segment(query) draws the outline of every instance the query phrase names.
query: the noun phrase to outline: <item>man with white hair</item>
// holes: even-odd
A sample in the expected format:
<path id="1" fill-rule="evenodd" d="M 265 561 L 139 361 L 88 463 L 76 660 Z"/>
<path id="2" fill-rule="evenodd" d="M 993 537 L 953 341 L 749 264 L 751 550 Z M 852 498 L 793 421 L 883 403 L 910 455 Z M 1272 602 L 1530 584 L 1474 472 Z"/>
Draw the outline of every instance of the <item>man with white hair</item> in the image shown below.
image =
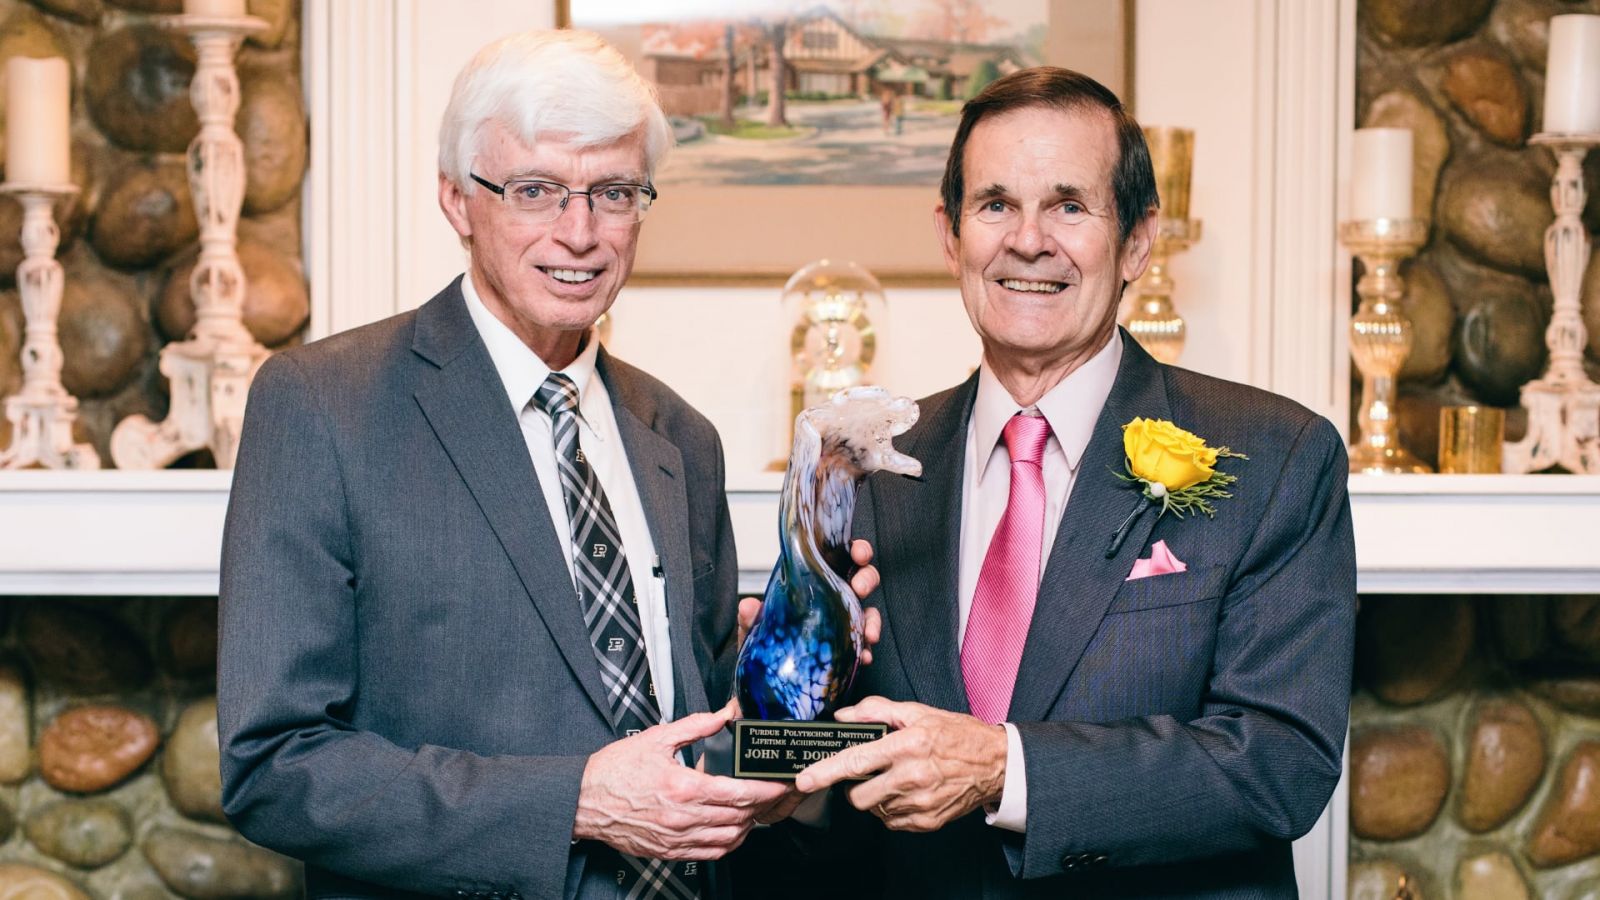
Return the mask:
<path id="1" fill-rule="evenodd" d="M 255 378 L 235 473 L 223 553 L 218 697 L 225 812 L 247 838 L 305 860 L 308 895 L 350 897 L 414 894 L 490 898 L 686 898 L 725 895 L 728 887 L 706 863 L 736 848 L 757 818 L 783 815 L 798 795 L 779 784 L 713 777 L 684 764 L 685 749 L 726 724 L 734 643 L 736 566 L 720 444 L 711 424 L 662 383 L 606 354 L 591 330 L 627 280 L 644 216 L 657 194 L 651 178 L 673 138 L 652 92 L 621 56 L 591 34 L 534 31 L 484 47 L 457 78 L 441 130 L 439 204 L 469 252 L 468 271 L 418 310 L 272 357 Z M 862 595 L 877 583 L 870 567 L 855 579 Z"/>

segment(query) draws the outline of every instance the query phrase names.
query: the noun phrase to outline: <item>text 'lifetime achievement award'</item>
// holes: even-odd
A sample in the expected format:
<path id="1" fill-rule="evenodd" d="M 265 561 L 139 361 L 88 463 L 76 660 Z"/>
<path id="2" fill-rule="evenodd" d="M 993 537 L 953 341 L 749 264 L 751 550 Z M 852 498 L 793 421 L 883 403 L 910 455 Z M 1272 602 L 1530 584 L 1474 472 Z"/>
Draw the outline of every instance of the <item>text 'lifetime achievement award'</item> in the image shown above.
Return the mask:
<path id="1" fill-rule="evenodd" d="M 856 387 L 837 392 L 829 403 L 800 412 L 780 503 L 780 556 L 767 587 L 761 612 L 740 650 L 736 671 L 736 692 L 744 718 L 733 721 L 731 759 L 714 766 L 738 777 L 790 779 L 807 766 L 852 745 L 868 742 L 886 734 L 887 726 L 876 723 L 841 723 L 830 720 L 855 676 L 864 641 L 862 606 L 847 582 L 853 565 L 848 549 L 858 484 L 870 471 L 920 476 L 921 462 L 895 451 L 891 439 L 916 423 L 918 407 L 910 398 L 895 398 L 879 387 Z"/>

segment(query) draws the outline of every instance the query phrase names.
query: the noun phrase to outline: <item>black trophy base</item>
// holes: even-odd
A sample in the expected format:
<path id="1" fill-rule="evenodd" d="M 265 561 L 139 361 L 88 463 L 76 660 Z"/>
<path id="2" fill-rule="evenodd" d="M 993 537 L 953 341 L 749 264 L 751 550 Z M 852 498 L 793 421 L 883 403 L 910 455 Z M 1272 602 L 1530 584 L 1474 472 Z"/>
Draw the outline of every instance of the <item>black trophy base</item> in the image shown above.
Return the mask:
<path id="1" fill-rule="evenodd" d="M 801 771 L 813 763 L 831 756 L 849 747 L 873 741 L 887 734 L 888 726 L 881 723 L 845 723 L 826 721 L 801 721 L 736 719 L 723 731 L 706 740 L 706 772 L 719 775 L 770 780 L 791 780 Z"/>

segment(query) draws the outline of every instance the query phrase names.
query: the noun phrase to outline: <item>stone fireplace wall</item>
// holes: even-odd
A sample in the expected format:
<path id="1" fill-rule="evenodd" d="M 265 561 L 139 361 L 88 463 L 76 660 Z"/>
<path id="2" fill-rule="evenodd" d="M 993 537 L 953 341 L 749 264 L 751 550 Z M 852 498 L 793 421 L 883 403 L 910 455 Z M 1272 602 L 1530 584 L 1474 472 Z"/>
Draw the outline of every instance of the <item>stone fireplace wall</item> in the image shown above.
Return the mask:
<path id="1" fill-rule="evenodd" d="M 221 811 L 215 698 L 216 602 L 210 599 L 178 598 L 74 599 L 50 597 L 0 599 L 0 895 L 137 900 L 168 898 L 279 898 L 299 895 L 301 880 L 299 864 L 245 842 L 226 823 Z M 17 893 L 26 885 L 55 889 L 49 894 Z"/>
<path id="2" fill-rule="evenodd" d="M 1407 876 L 1414 900 L 1515 900 L 1535 897 L 1556 900 L 1600 900 L 1600 596 L 1529 597 L 1365 596 L 1358 624 L 1357 685 L 1352 704 L 1350 747 L 1350 882 L 1352 899 L 1392 900 L 1400 874 Z"/>
<path id="3" fill-rule="evenodd" d="M 1405 302 L 1417 339 L 1400 377 L 1399 424 L 1404 445 L 1432 464 L 1437 460 L 1439 407 L 1473 402 L 1507 408 L 1507 435 L 1519 438 L 1526 425 L 1518 389 L 1543 372 L 1547 355 L 1543 337 L 1553 306 L 1543 256 L 1543 232 L 1554 218 L 1549 195 L 1555 160 L 1547 148 L 1526 146 L 1526 138 L 1540 130 L 1549 17 L 1565 13 L 1600 13 L 1600 0 L 1361 0 L 1358 9 L 1356 120 L 1361 127 L 1405 127 L 1415 132 L 1414 211 L 1433 222 L 1428 244 L 1403 271 L 1409 292 Z M 1600 372 L 1600 258 L 1594 257 L 1583 282 L 1591 378 Z M 1600 155 L 1590 154 L 1586 168 L 1589 199 L 1584 219 L 1592 232 L 1600 228 Z"/>
<path id="4" fill-rule="evenodd" d="M 78 437 L 96 446 L 105 467 L 110 467 L 109 436 L 116 423 L 135 413 L 165 419 L 169 402 L 167 383 L 156 367 L 163 344 L 184 339 L 196 319 L 187 281 L 198 253 L 198 228 L 185 168 L 185 152 L 199 125 L 188 94 L 196 59 L 188 37 L 159 26 L 160 16 L 181 12 L 183 0 L 0 0 L 0 71 L 11 56 L 63 56 L 72 66 L 73 178 L 81 192 L 56 206 L 66 284 L 59 324 L 64 357 L 63 384 L 80 402 Z M 307 124 L 301 79 L 299 0 L 249 0 L 248 9 L 271 27 L 245 41 L 237 59 L 243 103 L 235 124 L 244 144 L 247 181 L 239 230 L 241 263 L 249 282 L 244 308 L 245 325 L 261 343 L 274 348 L 298 343 L 310 313 L 302 263 L 300 188 L 307 162 Z M 20 250 L 21 207 L 14 197 L 0 197 L 0 398 L 19 389 L 23 317 L 14 281 Z M 10 443 L 10 423 L 0 416 L 0 448 Z M 210 465 L 205 451 L 187 463 Z"/>

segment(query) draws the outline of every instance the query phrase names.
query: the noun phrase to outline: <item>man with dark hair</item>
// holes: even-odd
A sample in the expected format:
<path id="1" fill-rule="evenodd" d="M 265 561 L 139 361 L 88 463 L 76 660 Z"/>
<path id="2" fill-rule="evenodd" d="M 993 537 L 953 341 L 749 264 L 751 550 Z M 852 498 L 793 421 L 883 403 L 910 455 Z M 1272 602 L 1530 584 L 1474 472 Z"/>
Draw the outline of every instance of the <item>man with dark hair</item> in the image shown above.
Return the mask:
<path id="1" fill-rule="evenodd" d="M 944 255 L 983 347 L 982 366 L 966 383 L 921 401 L 922 419 L 898 444 L 925 464 L 921 480 L 870 478 L 858 501 L 856 529 L 877 548 L 884 627 L 874 666 L 861 676 L 860 701 L 837 718 L 890 723 L 891 735 L 811 766 L 796 783 L 807 792 L 857 777 L 843 795 L 888 827 L 881 858 L 889 897 L 1133 897 L 1292 898 L 1296 893 L 1290 842 L 1313 826 L 1340 776 L 1353 641 L 1355 574 L 1343 444 L 1331 423 L 1287 399 L 1157 363 L 1114 323 L 1122 290 L 1145 271 L 1157 222 L 1153 173 L 1140 128 L 1109 90 L 1077 72 L 1038 67 L 996 80 L 964 107 L 935 216 Z"/>

